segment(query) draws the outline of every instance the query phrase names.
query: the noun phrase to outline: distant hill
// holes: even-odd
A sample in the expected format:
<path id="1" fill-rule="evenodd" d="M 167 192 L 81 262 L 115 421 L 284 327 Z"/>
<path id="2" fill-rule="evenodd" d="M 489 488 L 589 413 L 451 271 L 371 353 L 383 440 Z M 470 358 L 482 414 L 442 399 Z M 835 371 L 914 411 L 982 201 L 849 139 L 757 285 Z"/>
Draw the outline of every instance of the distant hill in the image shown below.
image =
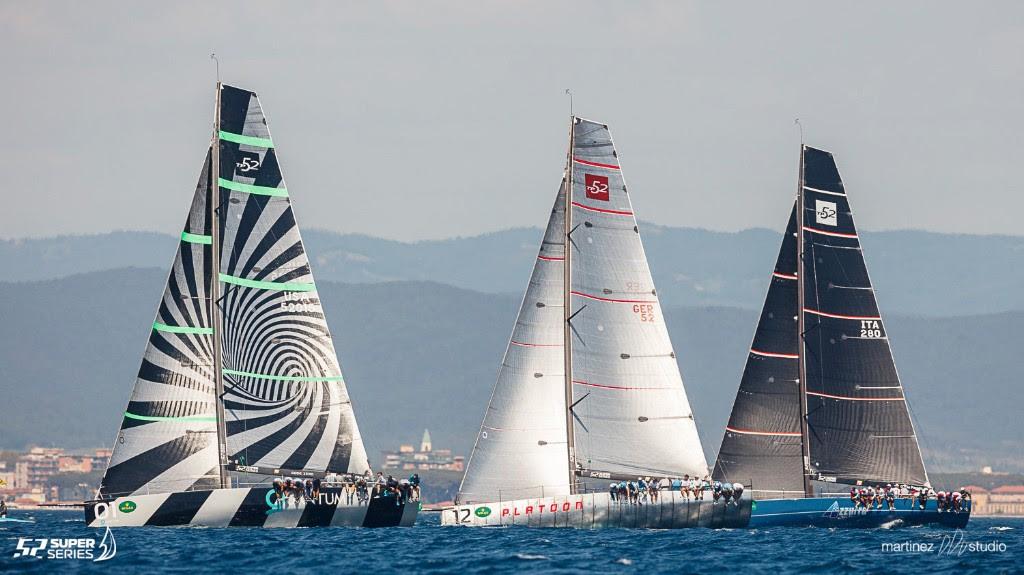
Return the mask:
<path id="1" fill-rule="evenodd" d="M 436 445 L 468 453 L 478 429 L 521 296 L 483 293 L 427 282 L 348 284 L 319 281 L 320 291 L 371 459 L 379 460 L 379 449 L 417 440 L 425 427 L 430 429 Z M 29 443 L 80 446 L 110 445 L 125 407 L 166 274 L 163 270 L 135 268 L 77 275 L 57 280 L 0 284 L 0 447 L 19 448 Z M 894 314 L 886 316 L 898 363 L 936 472 L 991 466 L 1024 471 L 1024 426 L 1018 425 L 1021 381 L 1019 362 L 1024 311 L 946 319 L 917 318 Z M 672 307 L 665 312 L 709 458 L 714 456 L 733 400 L 757 312 L 734 308 Z"/>
<path id="2" fill-rule="evenodd" d="M 940 317 L 1024 310 L 1024 237 L 955 235 L 915 231 L 865 232 L 863 236 L 869 267 L 884 312 Z M 488 293 L 522 294 L 542 235 L 539 229 L 514 229 L 473 237 L 411 243 L 312 230 L 303 233 L 317 279 L 354 283 L 398 281 L 431 281 Z M 730 233 L 642 224 L 646 249 L 658 288 L 666 305 L 697 307 L 720 306 L 760 309 L 767 287 L 767 282 L 779 248 L 780 234 L 761 229 Z M 0 241 L 0 281 L 52 279 L 78 273 L 133 266 L 167 269 L 178 241 L 172 237 L 155 233 L 119 232 L 98 235 Z"/>

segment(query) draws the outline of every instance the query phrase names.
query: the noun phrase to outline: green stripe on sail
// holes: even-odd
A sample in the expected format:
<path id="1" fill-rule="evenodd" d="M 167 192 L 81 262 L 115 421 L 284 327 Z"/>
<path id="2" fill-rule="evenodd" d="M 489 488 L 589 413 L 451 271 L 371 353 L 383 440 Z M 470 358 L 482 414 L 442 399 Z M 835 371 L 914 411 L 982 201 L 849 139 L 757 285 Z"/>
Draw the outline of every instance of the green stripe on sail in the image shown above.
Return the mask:
<path id="1" fill-rule="evenodd" d="M 282 376 L 262 374 L 233 370 L 225 368 L 221 371 L 226 375 L 230 375 L 278 381 L 295 382 L 322 382 L 343 381 L 343 376 L 329 377 L 315 377 L 293 376 Z"/>
<path id="2" fill-rule="evenodd" d="M 190 334 L 211 335 L 214 333 L 212 327 L 207 328 L 199 327 L 173 326 L 154 321 L 153 328 L 154 330 L 163 332 L 185 334 Z"/>
<path id="3" fill-rule="evenodd" d="M 260 281 L 241 278 L 222 273 L 219 273 L 219 279 L 223 282 L 244 287 L 278 291 L 285 291 L 308 292 L 317 290 L 314 283 L 284 282 Z"/>
<path id="4" fill-rule="evenodd" d="M 205 416 L 201 415 L 173 417 L 153 416 L 138 415 L 125 411 L 125 418 L 143 421 L 156 422 L 170 421 L 179 422 L 209 422 L 214 423 L 217 421 L 216 416 Z"/>
<path id="5" fill-rule="evenodd" d="M 181 240 L 186 242 L 200 244 L 204 244 L 208 245 L 212 244 L 212 236 L 208 235 L 194 234 L 186 232 L 182 232 L 181 236 Z"/>
<path id="6" fill-rule="evenodd" d="M 222 178 L 218 178 L 218 185 L 223 188 L 235 191 L 259 195 L 279 197 L 289 197 L 286 188 L 281 188 L 253 185 L 236 182 Z"/>
<path id="7" fill-rule="evenodd" d="M 219 135 L 220 139 L 223 140 L 236 143 L 256 147 L 271 148 L 275 147 L 270 139 L 250 136 L 246 136 L 220 130 Z"/>

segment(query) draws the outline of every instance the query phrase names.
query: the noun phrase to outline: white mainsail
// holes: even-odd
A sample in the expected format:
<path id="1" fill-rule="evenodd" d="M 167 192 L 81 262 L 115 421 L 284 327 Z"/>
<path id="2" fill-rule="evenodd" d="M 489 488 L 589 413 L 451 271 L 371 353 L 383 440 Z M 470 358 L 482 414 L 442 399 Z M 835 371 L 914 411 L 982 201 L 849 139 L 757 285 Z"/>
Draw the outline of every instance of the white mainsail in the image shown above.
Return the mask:
<path id="1" fill-rule="evenodd" d="M 577 117 L 573 133 L 570 255 L 571 301 L 571 345 L 576 467 L 627 476 L 653 475 L 657 476 L 706 475 L 707 465 L 641 240 L 636 220 L 608 126 Z"/>

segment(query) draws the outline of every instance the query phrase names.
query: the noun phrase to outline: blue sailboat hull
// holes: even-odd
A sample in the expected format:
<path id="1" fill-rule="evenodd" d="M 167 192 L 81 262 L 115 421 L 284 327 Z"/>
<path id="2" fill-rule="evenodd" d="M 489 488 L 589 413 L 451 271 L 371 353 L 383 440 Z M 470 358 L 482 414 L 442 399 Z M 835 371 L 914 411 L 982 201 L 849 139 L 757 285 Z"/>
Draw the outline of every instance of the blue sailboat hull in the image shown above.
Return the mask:
<path id="1" fill-rule="evenodd" d="M 928 500 L 923 510 L 909 499 L 896 499 L 895 510 L 889 510 L 884 503 L 881 509 L 855 508 L 853 502 L 847 498 L 837 497 L 820 497 L 818 498 L 770 499 L 756 500 L 753 505 L 749 527 L 754 528 L 786 526 L 802 527 L 807 526 L 834 528 L 872 528 L 896 526 L 928 525 L 962 529 L 968 524 L 971 501 L 964 502 L 961 512 L 939 511 L 935 499 Z"/>

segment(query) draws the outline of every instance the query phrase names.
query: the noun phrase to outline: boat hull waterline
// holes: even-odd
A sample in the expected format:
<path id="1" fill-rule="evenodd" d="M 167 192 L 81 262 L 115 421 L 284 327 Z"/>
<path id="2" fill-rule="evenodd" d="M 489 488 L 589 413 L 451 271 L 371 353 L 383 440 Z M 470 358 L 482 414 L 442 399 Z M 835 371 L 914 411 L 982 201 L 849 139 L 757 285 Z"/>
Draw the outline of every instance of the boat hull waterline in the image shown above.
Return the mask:
<path id="1" fill-rule="evenodd" d="M 339 488 L 323 488 L 318 499 L 310 501 L 300 501 L 297 505 L 289 501 L 287 507 L 278 503 L 274 490 L 267 487 L 251 487 L 126 496 L 114 499 L 87 502 L 85 508 L 86 525 L 94 527 L 189 526 L 218 527 L 379 527 L 413 526 L 419 510 L 419 501 L 396 504 L 395 498 L 373 498 L 361 504 L 355 501 L 348 503 L 346 494 Z"/>
<path id="2" fill-rule="evenodd" d="M 752 503 L 751 499 L 742 499 L 737 503 L 713 502 L 710 497 L 703 500 L 686 499 L 676 492 L 661 492 L 658 502 L 631 503 L 624 501 L 613 501 L 608 493 L 596 493 L 460 505 L 442 510 L 442 526 L 516 526 L 539 527 L 675 529 L 696 527 L 715 528 L 745 528 L 750 520 Z"/>
<path id="3" fill-rule="evenodd" d="M 970 515 L 970 502 L 965 502 L 961 512 L 945 511 L 940 512 L 934 499 L 927 501 L 924 511 L 910 499 L 897 499 L 894 504 L 895 509 L 890 511 L 884 502 L 882 508 L 857 508 L 850 499 L 839 497 L 831 498 L 820 497 L 816 498 L 776 499 L 755 500 L 749 526 L 755 528 L 786 526 L 801 527 L 811 526 L 833 528 L 870 528 L 927 525 L 955 528 L 966 528 Z"/>

